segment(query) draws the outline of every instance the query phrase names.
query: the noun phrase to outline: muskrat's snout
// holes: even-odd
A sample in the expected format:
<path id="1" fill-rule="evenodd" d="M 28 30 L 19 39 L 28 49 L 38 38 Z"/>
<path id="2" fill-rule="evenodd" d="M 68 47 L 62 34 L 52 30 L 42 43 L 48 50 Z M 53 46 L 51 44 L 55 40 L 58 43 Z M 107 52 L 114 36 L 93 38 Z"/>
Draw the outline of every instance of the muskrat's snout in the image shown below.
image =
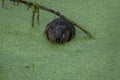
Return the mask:
<path id="1" fill-rule="evenodd" d="M 53 31 L 56 42 L 59 42 L 57 43 L 61 42 L 62 35 L 64 34 L 63 31 L 64 31 L 61 26 L 56 26 L 54 29 L 54 33 Z"/>
<path id="2" fill-rule="evenodd" d="M 55 38 L 56 42 L 58 42 L 59 43 L 61 39 L 62 35 L 61 31 L 60 33 L 56 34 L 55 33 Z"/>
<path id="3" fill-rule="evenodd" d="M 75 29 L 72 24 L 68 22 L 62 18 L 59 18 L 52 21 L 52 22 L 47 25 L 46 29 L 46 33 L 48 40 L 52 41 L 53 42 L 61 43 L 66 42 L 70 40 L 71 40 L 72 37 L 75 36 Z"/>

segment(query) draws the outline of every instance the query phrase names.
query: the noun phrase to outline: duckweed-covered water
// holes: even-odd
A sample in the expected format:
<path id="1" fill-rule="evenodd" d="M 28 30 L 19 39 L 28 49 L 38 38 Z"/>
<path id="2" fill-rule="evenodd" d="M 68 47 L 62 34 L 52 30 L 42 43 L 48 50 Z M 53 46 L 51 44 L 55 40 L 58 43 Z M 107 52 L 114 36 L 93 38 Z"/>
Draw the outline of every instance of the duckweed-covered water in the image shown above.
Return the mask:
<path id="1" fill-rule="evenodd" d="M 29 1 L 33 1 L 53 9 L 60 12 L 68 17 L 72 19 L 89 31 L 95 36 L 95 39 L 89 39 L 85 38 L 80 30 L 76 28 L 76 37 L 69 42 L 61 45 L 59 44 L 50 43 L 46 38 L 44 32 L 46 25 L 56 17 L 53 14 L 40 10 L 40 26 L 37 26 L 37 20 L 35 27 L 31 29 L 31 8 L 29 11 L 22 3 L 18 6 L 13 6 L 13 3 L 8 0 L 6 0 L 4 7 L 1 7 L 1 0 L 0 3 L 0 80 L 119 80 L 120 78 L 120 32 L 119 34 L 120 26 L 120 0 L 27 0 Z"/>

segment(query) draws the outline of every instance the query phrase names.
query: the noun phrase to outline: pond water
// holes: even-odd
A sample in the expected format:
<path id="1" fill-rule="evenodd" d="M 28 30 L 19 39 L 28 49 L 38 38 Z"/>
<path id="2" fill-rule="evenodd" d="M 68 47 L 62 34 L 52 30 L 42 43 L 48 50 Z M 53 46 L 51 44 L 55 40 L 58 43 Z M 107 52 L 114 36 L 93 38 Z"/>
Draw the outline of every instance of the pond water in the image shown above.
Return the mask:
<path id="1" fill-rule="evenodd" d="M 22 4 L 17 5 L 19 6 L 14 6 L 13 3 L 8 0 L 6 0 L 5 6 L 1 7 L 1 0 L 0 3 L 0 80 L 119 80 L 120 78 L 120 42 L 120 32 L 119 34 L 120 26 L 120 0 L 83 0 L 58 0 L 60 1 L 54 0 L 29 0 L 48 7 L 60 12 L 73 20 L 84 27 L 87 30 L 96 38 L 92 39 L 83 38 L 86 36 L 76 27 L 76 35 L 74 39 L 67 43 L 61 45 L 52 43 L 47 40 L 45 34 L 44 35 L 45 28 L 48 23 L 55 18 L 55 15 L 42 10 L 40 10 L 40 25 L 38 26 L 36 21 L 35 27 L 31 29 L 31 9 L 29 10 Z"/>

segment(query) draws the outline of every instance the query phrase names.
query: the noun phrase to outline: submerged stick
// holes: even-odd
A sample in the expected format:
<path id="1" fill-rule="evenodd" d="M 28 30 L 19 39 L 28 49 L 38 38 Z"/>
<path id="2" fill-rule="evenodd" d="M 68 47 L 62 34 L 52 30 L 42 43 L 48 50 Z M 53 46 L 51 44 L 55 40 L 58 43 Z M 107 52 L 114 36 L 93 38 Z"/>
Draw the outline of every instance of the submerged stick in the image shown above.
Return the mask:
<path id="1" fill-rule="evenodd" d="M 73 25 L 80 29 L 84 32 L 91 38 L 92 36 L 92 34 L 83 28 L 82 29 L 81 25 L 78 24 L 72 20 L 67 17 L 63 15 L 59 12 L 58 11 L 54 11 L 54 10 L 46 7 L 42 5 L 28 1 L 24 0 L 10 0 L 10 1 L 23 3 L 24 4 L 29 6 L 27 7 L 35 6 L 33 7 L 39 9 L 39 8 L 46 11 L 56 15 L 60 17 L 61 17 L 69 22 Z M 34 17 L 35 13 L 33 11 L 32 20 L 32 26 L 34 26 Z M 39 21 L 38 15 L 37 18 Z M 38 12 L 39 14 L 39 11 Z"/>
<path id="2" fill-rule="evenodd" d="M 38 27 L 39 25 L 39 8 L 37 8 L 37 15 Z"/>
<path id="3" fill-rule="evenodd" d="M 2 6 L 4 6 L 5 2 L 6 1 L 2 0 Z"/>
<path id="4" fill-rule="evenodd" d="M 34 21 L 36 10 L 36 9 L 33 5 L 32 16 L 32 27 L 34 27 Z"/>

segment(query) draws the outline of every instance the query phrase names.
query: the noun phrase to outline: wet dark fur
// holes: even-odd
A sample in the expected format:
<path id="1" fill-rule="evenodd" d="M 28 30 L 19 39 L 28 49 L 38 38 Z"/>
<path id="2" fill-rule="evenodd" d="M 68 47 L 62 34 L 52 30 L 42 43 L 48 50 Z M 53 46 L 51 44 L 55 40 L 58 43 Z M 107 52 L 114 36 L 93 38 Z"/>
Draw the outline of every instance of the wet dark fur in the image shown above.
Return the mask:
<path id="1" fill-rule="evenodd" d="M 72 24 L 62 18 L 59 18 L 55 19 L 47 25 L 46 29 L 46 33 L 48 40 L 52 41 L 53 42 L 61 43 L 66 42 L 71 40 L 71 38 L 75 36 L 75 29 Z"/>

